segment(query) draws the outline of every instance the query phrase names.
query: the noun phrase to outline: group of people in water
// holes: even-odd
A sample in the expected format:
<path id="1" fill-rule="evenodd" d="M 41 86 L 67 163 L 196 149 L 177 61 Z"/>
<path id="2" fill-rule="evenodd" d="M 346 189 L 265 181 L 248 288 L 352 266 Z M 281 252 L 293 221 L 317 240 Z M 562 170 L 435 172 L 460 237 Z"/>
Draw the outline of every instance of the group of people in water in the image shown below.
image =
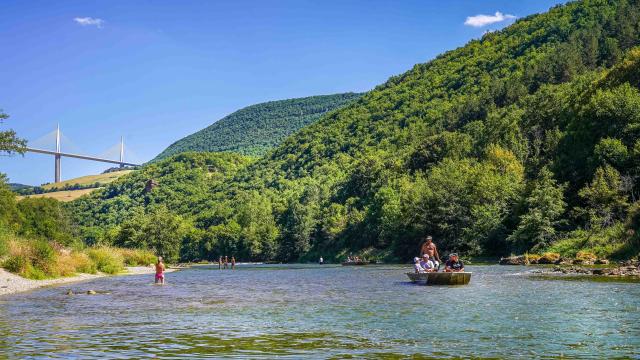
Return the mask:
<path id="1" fill-rule="evenodd" d="M 414 267 L 415 273 L 419 273 L 438 272 L 441 266 L 441 260 L 436 246 L 433 242 L 432 236 L 427 236 L 420 249 L 420 257 L 414 257 Z M 464 265 L 455 252 L 449 255 L 448 259 L 445 263 L 444 272 L 464 272 Z"/>
<path id="2" fill-rule="evenodd" d="M 230 263 L 231 270 L 235 270 L 236 260 L 234 256 L 232 256 L 230 262 L 228 256 L 224 255 L 224 259 L 221 255 L 218 260 L 219 270 L 224 269 L 228 269 Z"/>

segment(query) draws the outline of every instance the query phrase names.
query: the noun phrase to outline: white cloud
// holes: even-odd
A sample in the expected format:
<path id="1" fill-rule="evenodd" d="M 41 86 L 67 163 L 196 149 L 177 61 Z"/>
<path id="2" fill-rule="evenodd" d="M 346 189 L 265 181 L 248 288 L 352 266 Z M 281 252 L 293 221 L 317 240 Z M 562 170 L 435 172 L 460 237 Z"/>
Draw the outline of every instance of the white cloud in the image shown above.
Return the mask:
<path id="1" fill-rule="evenodd" d="M 99 18 L 85 17 L 77 17 L 73 19 L 75 20 L 74 21 L 82 26 L 95 26 L 99 28 L 101 28 L 105 21 Z"/>
<path id="2" fill-rule="evenodd" d="M 504 14 L 498 11 L 493 15 L 485 15 L 481 14 L 473 16 L 469 16 L 463 24 L 474 27 L 481 27 L 492 24 L 508 20 L 515 19 L 516 16 L 508 14 Z"/>

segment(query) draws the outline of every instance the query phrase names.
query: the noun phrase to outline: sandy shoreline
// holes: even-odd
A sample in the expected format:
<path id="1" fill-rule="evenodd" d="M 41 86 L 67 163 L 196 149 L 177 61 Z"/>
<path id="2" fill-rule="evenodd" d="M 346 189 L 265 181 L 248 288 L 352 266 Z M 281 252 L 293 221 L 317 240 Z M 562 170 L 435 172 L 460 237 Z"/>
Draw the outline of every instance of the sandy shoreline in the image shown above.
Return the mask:
<path id="1" fill-rule="evenodd" d="M 27 279 L 9 272 L 0 268 L 0 296 L 12 294 L 49 286 L 53 286 L 72 283 L 94 279 L 113 275 L 103 274 L 105 273 L 91 274 L 79 274 L 72 276 L 55 279 L 39 280 L 35 280 Z M 125 271 L 115 276 L 126 275 L 153 274 L 155 269 L 150 267 L 137 266 L 139 267 L 126 267 Z M 177 269 L 167 269 L 166 272 L 171 272 Z"/>

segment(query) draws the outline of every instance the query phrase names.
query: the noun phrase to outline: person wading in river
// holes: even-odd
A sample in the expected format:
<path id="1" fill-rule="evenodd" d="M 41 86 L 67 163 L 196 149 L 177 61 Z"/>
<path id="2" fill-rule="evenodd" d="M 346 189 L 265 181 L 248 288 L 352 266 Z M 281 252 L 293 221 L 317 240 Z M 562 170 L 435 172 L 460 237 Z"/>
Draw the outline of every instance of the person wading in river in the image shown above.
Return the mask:
<path id="1" fill-rule="evenodd" d="M 158 257 L 157 264 L 156 262 L 155 268 L 156 272 L 155 277 L 155 283 L 163 285 L 164 283 L 164 277 L 165 265 L 164 265 L 162 257 Z"/>
<path id="2" fill-rule="evenodd" d="M 437 246 L 433 243 L 432 236 L 428 235 L 425 239 L 421 247 L 420 254 L 421 258 L 426 253 L 432 261 L 434 261 L 435 268 L 438 269 L 441 262 L 437 248 Z"/>
<path id="3" fill-rule="evenodd" d="M 233 270 L 235 269 L 236 261 L 234 256 L 232 256 L 231 261 L 231 269 Z"/>
<path id="4" fill-rule="evenodd" d="M 223 269 L 222 268 L 222 256 L 219 256 L 218 264 L 219 266 L 219 270 Z"/>
<path id="5" fill-rule="evenodd" d="M 227 269 L 228 267 L 228 256 L 225 256 L 224 259 L 224 269 Z"/>

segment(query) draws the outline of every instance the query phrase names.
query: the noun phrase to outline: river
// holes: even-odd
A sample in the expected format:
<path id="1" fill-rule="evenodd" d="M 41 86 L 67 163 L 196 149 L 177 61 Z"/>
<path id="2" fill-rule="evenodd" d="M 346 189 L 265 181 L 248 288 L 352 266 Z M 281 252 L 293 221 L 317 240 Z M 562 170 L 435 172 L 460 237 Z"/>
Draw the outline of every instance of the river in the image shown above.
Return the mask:
<path id="1" fill-rule="evenodd" d="M 394 265 L 343 267 L 331 265 L 245 265 L 233 271 L 202 266 L 167 274 L 167 286 L 153 286 L 151 276 L 126 276 L 102 278 L 87 282 L 0 297 L 0 358 L 192 358 L 346 358 L 402 358 L 410 355 L 416 358 L 490 357 L 509 358 L 640 358 L 640 283 L 542 280 L 526 274 L 530 267 L 468 266 L 474 273 L 469 286 L 433 287 L 408 283 L 405 273 L 410 267 Z M 68 289 L 81 294 L 91 289 L 104 292 L 96 295 L 65 295 Z"/>

